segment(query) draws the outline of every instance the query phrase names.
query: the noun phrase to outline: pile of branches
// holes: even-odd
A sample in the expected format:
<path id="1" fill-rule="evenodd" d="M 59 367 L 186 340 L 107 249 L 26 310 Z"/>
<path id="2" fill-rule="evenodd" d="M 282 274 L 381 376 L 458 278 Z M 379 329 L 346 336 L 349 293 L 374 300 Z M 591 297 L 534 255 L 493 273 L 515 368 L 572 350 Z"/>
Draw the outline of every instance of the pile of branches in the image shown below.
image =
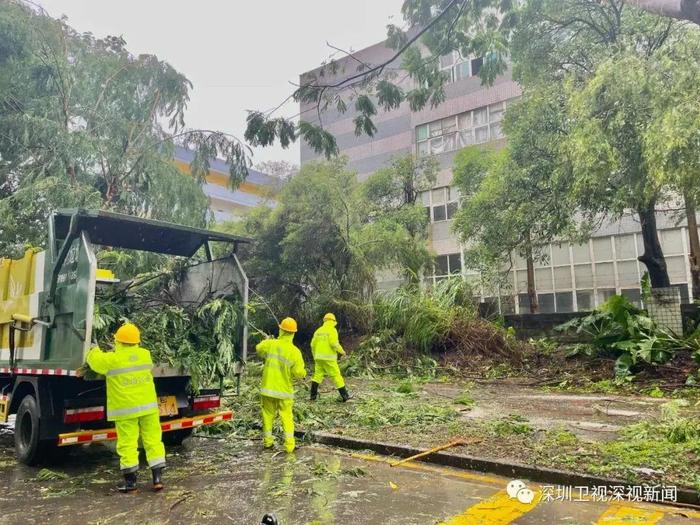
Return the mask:
<path id="1" fill-rule="evenodd" d="M 142 346 L 150 350 L 154 362 L 176 368 L 192 377 L 192 387 L 196 389 L 220 383 L 232 374 L 238 355 L 237 334 L 244 320 L 242 303 L 236 294 L 225 296 L 213 293 L 204 293 L 198 302 L 181 302 L 173 291 L 183 278 L 186 268 L 182 262 L 136 278 L 116 291 L 112 288 L 98 290 L 93 325 L 93 337 L 103 350 L 113 345 L 113 333 L 123 322 L 132 322 L 140 328 L 142 337 Z"/>
<path id="2" fill-rule="evenodd" d="M 366 349 L 369 354 L 373 348 L 382 348 L 383 352 L 373 358 L 381 358 L 385 361 L 393 356 L 400 360 L 414 361 L 415 354 L 431 357 L 440 354 L 443 363 L 456 368 L 465 368 L 477 358 L 491 359 L 504 362 L 517 363 L 522 360 L 523 344 L 516 340 L 514 333 L 479 317 L 472 291 L 462 278 L 440 281 L 434 288 L 401 288 L 393 292 L 377 297 L 374 304 L 373 335 L 367 339 Z M 389 353 L 388 349 L 402 349 Z"/>
<path id="3" fill-rule="evenodd" d="M 504 329 L 489 321 L 474 317 L 455 317 L 443 342 L 445 352 L 442 359 L 445 364 L 459 368 L 469 367 L 476 359 L 483 358 L 516 364 L 522 362 L 525 343 L 517 340 L 513 331 Z"/>
<path id="4" fill-rule="evenodd" d="M 365 336 L 357 348 L 352 351 L 347 358 L 340 362 L 341 369 L 346 376 L 354 376 L 373 377 L 387 373 L 401 377 L 435 377 L 439 370 L 438 362 L 429 355 L 407 346 L 404 340 L 396 331 L 387 329 Z"/>

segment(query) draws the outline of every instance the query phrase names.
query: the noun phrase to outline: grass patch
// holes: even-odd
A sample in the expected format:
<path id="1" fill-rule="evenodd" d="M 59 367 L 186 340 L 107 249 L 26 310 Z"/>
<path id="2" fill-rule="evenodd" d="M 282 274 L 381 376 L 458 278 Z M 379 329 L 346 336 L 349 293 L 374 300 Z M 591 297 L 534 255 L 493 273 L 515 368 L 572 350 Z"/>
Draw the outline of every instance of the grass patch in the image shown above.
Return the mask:
<path id="1" fill-rule="evenodd" d="M 400 383 L 396 389 L 397 394 L 398 393 L 405 394 L 409 394 L 414 392 L 414 388 L 412 383 L 409 381 L 404 381 Z"/>
<path id="2" fill-rule="evenodd" d="M 453 402 L 456 404 L 465 406 L 470 407 L 475 406 L 476 402 L 469 391 L 465 390 L 456 397 Z"/>
<path id="3" fill-rule="evenodd" d="M 525 435 L 534 433 L 534 428 L 528 423 L 526 419 L 521 416 L 516 415 L 512 415 L 489 423 L 489 429 L 493 434 L 500 437 L 514 435 Z"/>
<path id="4" fill-rule="evenodd" d="M 579 438 L 572 432 L 565 429 L 555 429 L 547 432 L 545 440 L 546 443 L 558 447 L 572 447 L 579 444 Z"/>
<path id="5" fill-rule="evenodd" d="M 456 420 L 459 414 L 450 399 L 422 400 L 416 391 L 416 378 L 399 381 L 387 376 L 379 382 L 362 381 L 351 403 L 340 403 L 336 401 L 337 393 L 326 383 L 322 386 L 318 401 L 312 403 L 308 398 L 308 386 L 298 385 L 294 408 L 295 421 L 298 428 L 314 431 L 345 431 L 365 429 L 381 434 L 382 430 L 388 427 L 399 429 L 406 434 L 423 432 L 432 425 L 440 425 Z M 214 431 L 220 434 L 241 437 L 259 438 L 261 427 L 259 389 L 261 366 L 257 363 L 249 365 L 240 396 L 226 395 L 226 402 L 235 413 L 231 421 L 221 425 Z M 348 386 L 353 392 L 353 383 Z"/>

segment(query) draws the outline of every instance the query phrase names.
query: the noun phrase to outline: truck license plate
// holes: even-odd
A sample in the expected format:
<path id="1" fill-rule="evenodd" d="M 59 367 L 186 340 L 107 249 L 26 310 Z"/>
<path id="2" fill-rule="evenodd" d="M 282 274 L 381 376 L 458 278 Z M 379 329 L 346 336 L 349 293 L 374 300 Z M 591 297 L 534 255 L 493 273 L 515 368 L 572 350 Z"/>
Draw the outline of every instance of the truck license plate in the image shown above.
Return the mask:
<path id="1" fill-rule="evenodd" d="M 177 402 L 175 396 L 162 396 L 158 398 L 159 412 L 160 416 L 174 416 L 178 414 Z"/>

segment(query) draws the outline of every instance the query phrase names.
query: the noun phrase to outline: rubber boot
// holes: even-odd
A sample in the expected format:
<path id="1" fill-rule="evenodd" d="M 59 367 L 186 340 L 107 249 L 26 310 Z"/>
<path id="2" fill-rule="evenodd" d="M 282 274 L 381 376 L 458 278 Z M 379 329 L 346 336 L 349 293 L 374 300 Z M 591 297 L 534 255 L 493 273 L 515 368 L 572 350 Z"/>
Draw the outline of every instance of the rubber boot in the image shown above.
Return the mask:
<path id="1" fill-rule="evenodd" d="M 262 518 L 261 525 L 279 525 L 278 521 L 274 515 L 267 514 Z"/>
<path id="2" fill-rule="evenodd" d="M 315 401 L 317 399 L 318 395 L 319 383 L 315 382 L 312 381 L 310 389 L 310 399 L 311 401 Z"/>
<path id="3" fill-rule="evenodd" d="M 162 478 L 163 467 L 156 467 L 152 468 L 153 490 L 158 491 L 163 490 L 164 486 Z"/>
<path id="4" fill-rule="evenodd" d="M 346 387 L 341 387 L 343 388 L 338 389 L 338 391 L 341 397 L 339 401 L 346 402 L 351 399 L 351 396 L 348 391 Z"/>
<path id="5" fill-rule="evenodd" d="M 134 471 L 129 473 L 124 473 L 124 483 L 117 486 L 118 492 L 127 493 L 133 492 L 137 490 L 137 475 Z"/>

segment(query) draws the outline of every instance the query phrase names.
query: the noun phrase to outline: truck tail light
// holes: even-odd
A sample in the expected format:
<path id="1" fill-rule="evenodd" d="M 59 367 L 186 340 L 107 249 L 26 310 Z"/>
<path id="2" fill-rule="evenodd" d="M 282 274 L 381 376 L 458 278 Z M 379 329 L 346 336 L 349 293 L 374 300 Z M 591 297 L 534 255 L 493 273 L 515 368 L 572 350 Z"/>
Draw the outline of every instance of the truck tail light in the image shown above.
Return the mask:
<path id="1" fill-rule="evenodd" d="M 220 405 L 220 396 L 217 394 L 208 394 L 194 397 L 192 403 L 192 410 L 201 410 L 214 408 L 218 408 Z"/>
<path id="2" fill-rule="evenodd" d="M 68 408 L 64 410 L 64 423 L 76 423 L 101 420 L 105 418 L 105 410 L 103 406 L 93 406 L 95 407 L 75 408 Z"/>

